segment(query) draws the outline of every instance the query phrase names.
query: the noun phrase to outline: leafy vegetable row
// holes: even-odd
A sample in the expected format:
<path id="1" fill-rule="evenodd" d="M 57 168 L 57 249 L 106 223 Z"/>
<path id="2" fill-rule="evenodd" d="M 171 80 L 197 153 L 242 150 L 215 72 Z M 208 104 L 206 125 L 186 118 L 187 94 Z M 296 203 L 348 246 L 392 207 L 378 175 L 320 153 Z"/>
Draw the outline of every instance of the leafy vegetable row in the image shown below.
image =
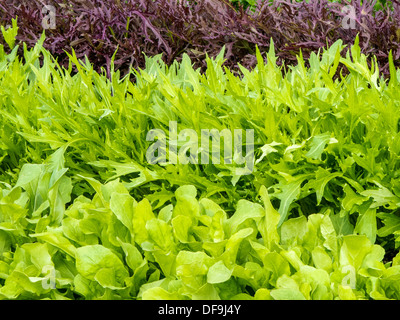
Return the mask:
<path id="1" fill-rule="evenodd" d="M 244 7 L 242 8 L 253 10 L 257 8 L 257 6 L 261 5 L 268 1 L 272 4 L 273 0 L 230 0 L 233 5 L 237 8 Z M 391 3 L 391 2 L 384 0 L 376 0 L 378 1 L 374 1 L 374 7 L 378 9 L 387 5 L 390 7 Z M 328 0 L 331 2 L 337 2 L 345 4 L 349 4 L 349 1 L 345 0 Z M 311 0 L 294 0 L 297 2 L 308 2 Z M 392 2 L 397 3 L 399 1 L 395 0 Z M 361 3 L 364 1 L 360 1 Z"/>
<path id="2" fill-rule="evenodd" d="M 197 199 L 196 188 L 191 185 L 181 186 L 175 192 L 173 202 L 154 212 L 147 197 L 138 202 L 129 193 L 125 186 L 117 180 L 102 184 L 92 178 L 86 178 L 96 192 L 92 199 L 80 195 L 65 209 L 64 204 L 68 202 L 72 188 L 71 178 L 66 175 L 67 169 L 62 166 L 63 154 L 57 150 L 45 164 L 26 164 L 22 169 L 15 187 L 2 189 L 0 196 L 1 209 L 0 232 L 0 299 L 176 299 L 292 299 L 400 299 L 400 260 L 398 255 L 388 264 L 382 262 L 385 252 L 381 246 L 372 244 L 366 236 L 352 234 L 342 227 L 336 216 L 318 213 L 287 220 L 278 228 L 280 216 L 272 205 L 266 188 L 262 186 L 259 193 L 261 204 L 242 199 L 238 200 L 236 212 L 230 217 L 218 204 L 207 198 Z"/>
<path id="3" fill-rule="evenodd" d="M 33 47 L 40 38 L 45 26 L 47 39 L 44 45 L 58 60 L 61 65 L 68 66 L 68 55 L 73 49 L 80 60 L 87 56 L 94 65 L 95 70 L 99 71 L 104 66 L 109 73 L 112 56 L 116 53 L 114 64 L 116 69 L 120 69 L 122 74 L 128 74 L 130 67 L 144 68 L 145 64 L 144 52 L 148 57 L 163 53 L 163 60 L 168 64 L 181 59 L 183 53 L 188 54 L 197 67 L 206 68 L 205 55 L 215 57 L 221 51 L 222 47 L 226 47 L 226 65 L 232 70 L 238 70 L 237 63 L 252 69 L 256 64 L 256 45 L 263 53 L 268 51 L 271 37 L 277 49 L 278 63 L 296 64 L 296 56 L 301 50 L 307 59 L 311 53 L 341 40 L 347 45 L 352 45 L 355 37 L 359 33 L 361 50 L 365 54 L 375 54 L 382 73 L 388 76 L 389 70 L 387 62 L 389 51 L 393 50 L 395 65 L 399 66 L 400 51 L 399 38 L 400 8 L 397 0 L 384 5 L 378 5 L 372 0 L 333 1 L 323 0 L 299 1 L 286 0 L 262 2 L 252 10 L 237 9 L 229 0 L 211 0 L 189 1 L 164 0 L 146 1 L 133 0 L 123 1 L 79 0 L 70 1 L 52 0 L 46 2 L 46 8 L 40 0 L 23 0 L 16 3 L 12 0 L 4 0 L 0 5 L 0 25 L 10 25 L 13 18 L 19 17 L 20 25 L 19 41 L 26 43 L 29 47 Z"/>

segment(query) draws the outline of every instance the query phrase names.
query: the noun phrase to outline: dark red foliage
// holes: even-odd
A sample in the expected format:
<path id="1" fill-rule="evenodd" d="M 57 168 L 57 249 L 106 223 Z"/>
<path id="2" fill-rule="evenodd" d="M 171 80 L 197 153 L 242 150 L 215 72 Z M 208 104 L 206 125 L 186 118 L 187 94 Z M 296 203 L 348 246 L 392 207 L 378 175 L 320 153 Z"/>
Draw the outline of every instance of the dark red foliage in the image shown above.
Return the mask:
<path id="1" fill-rule="evenodd" d="M 348 12 L 342 12 L 343 4 L 330 2 L 326 0 L 311 0 L 307 3 L 287 0 L 261 1 L 254 11 L 238 9 L 227 0 L 74 0 L 70 1 L 54 0 L 0 0 L 0 23 L 4 25 L 11 24 L 11 19 L 18 15 L 20 31 L 17 39 L 33 47 L 43 31 L 42 20 L 47 13 L 42 11 L 44 5 L 53 5 L 56 9 L 56 29 L 46 29 L 46 37 L 45 47 L 58 57 L 59 64 L 68 66 L 68 58 L 64 51 L 71 52 L 72 47 L 81 60 L 86 55 L 98 71 L 103 67 L 109 72 L 111 58 L 117 49 L 114 65 L 124 74 L 130 67 L 139 68 L 144 67 L 145 60 L 143 53 L 150 57 L 163 52 L 163 59 L 168 63 L 180 58 L 184 52 L 190 56 L 198 67 L 205 67 L 205 53 L 214 56 L 219 53 L 222 47 L 226 47 L 226 65 L 236 71 L 238 62 L 250 69 L 256 64 L 255 49 L 257 45 L 263 51 L 269 50 L 270 38 L 274 40 L 279 62 L 285 61 L 286 65 L 296 62 L 296 54 L 301 50 L 306 58 L 310 53 L 331 44 L 341 38 L 345 44 L 352 44 L 358 32 L 363 53 L 376 55 L 381 70 L 386 76 L 389 72 L 388 63 L 388 54 L 392 49 L 396 66 L 400 66 L 400 6 L 397 0 L 393 2 L 392 8 L 385 7 L 374 9 L 375 0 L 363 1 L 362 6 L 358 1 L 352 0 L 347 3 L 354 7 L 356 16 L 355 30 L 343 28 L 342 21 Z"/>

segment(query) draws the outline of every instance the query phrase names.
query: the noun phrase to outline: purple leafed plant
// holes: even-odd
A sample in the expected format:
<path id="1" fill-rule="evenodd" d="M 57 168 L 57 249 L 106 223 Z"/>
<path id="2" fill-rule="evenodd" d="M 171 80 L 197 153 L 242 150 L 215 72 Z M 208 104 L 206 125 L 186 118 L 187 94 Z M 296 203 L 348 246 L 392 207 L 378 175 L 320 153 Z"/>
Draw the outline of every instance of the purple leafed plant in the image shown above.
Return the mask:
<path id="1" fill-rule="evenodd" d="M 53 6 L 55 10 L 55 29 L 45 29 L 46 36 L 45 47 L 57 57 L 61 65 L 68 66 L 68 57 L 65 52 L 75 51 L 78 58 L 83 60 L 86 55 L 99 72 L 103 66 L 109 73 L 112 55 L 116 52 L 114 66 L 124 74 L 131 68 L 144 68 L 145 57 L 163 53 L 163 59 L 168 63 L 180 58 L 183 53 L 188 53 L 197 67 L 205 68 L 205 55 L 216 56 L 225 45 L 226 51 L 226 60 L 225 65 L 233 70 L 238 70 L 238 63 L 249 68 L 254 67 L 256 46 L 263 52 L 268 50 L 273 38 L 280 64 L 285 61 L 286 66 L 296 62 L 296 55 L 301 50 L 306 59 L 311 52 L 332 44 L 340 38 L 344 44 L 351 45 L 358 33 L 363 53 L 376 55 L 381 72 L 385 75 L 389 74 L 388 59 L 389 51 L 392 50 L 396 66 L 400 66 L 400 6 L 398 1 L 394 1 L 391 8 L 387 7 L 376 8 L 376 1 L 368 0 L 361 5 L 359 1 L 353 0 L 341 3 L 331 2 L 327 0 L 311 0 L 307 3 L 287 0 L 261 1 L 254 10 L 234 7 L 228 0 L 114 0 L 107 1 L 92 0 L 19 0 L 1 0 L 0 5 L 0 23 L 4 25 L 11 24 L 11 19 L 18 16 L 19 33 L 17 40 L 33 46 L 42 34 L 44 28 L 42 22 L 48 14 L 44 6 Z M 353 7 L 351 12 L 344 10 L 345 4 Z"/>

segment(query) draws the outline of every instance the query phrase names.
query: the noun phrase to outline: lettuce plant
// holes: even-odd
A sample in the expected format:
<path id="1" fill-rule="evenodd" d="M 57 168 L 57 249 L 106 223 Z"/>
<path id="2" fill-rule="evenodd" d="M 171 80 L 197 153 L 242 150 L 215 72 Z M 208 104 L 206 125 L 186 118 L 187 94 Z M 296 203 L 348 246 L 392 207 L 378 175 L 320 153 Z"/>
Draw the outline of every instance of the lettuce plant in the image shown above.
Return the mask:
<path id="1" fill-rule="evenodd" d="M 259 192 L 260 202 L 253 202 L 243 199 L 238 199 L 236 211 L 230 217 L 216 202 L 204 197 L 198 201 L 196 188 L 191 185 L 180 186 L 173 195 L 174 202 L 154 212 L 149 198 L 136 201 L 118 179 L 103 185 L 92 178 L 86 178 L 96 192 L 92 199 L 80 195 L 64 210 L 65 196 L 71 192 L 70 183 L 62 166 L 62 153 L 57 153 L 46 164 L 30 164 L 23 167 L 17 184 L 12 188 L 3 188 L 1 197 L 2 207 L 0 237 L 2 244 L 0 254 L 0 299 L 150 299 L 164 300 L 177 299 L 250 299 L 263 300 L 400 299 L 398 254 L 391 263 L 382 263 L 385 251 L 381 246 L 371 243 L 367 236 L 354 234 L 343 227 L 333 215 L 320 213 L 289 219 L 278 228 L 280 216 L 271 203 L 267 189 L 263 185 Z M 39 197 L 36 208 L 30 208 L 30 202 Z M 49 184 L 45 177 L 59 177 Z"/>

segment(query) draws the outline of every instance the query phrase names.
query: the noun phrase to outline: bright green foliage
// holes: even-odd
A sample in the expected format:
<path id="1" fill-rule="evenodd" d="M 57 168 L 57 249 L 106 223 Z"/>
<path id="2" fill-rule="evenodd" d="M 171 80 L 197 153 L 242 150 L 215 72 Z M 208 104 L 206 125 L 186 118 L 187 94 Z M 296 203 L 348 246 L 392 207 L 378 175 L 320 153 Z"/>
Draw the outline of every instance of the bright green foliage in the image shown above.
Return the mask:
<path id="1" fill-rule="evenodd" d="M 173 195 L 177 203 L 165 207 L 157 213 L 153 212 L 147 199 L 138 202 L 129 195 L 127 190 L 118 179 L 104 185 L 96 184 L 99 188 L 92 199 L 81 196 L 62 212 L 63 223 L 51 222 L 49 209 L 35 219 L 26 214 L 20 216 L 15 228 L 8 227 L 7 221 L 0 224 L 1 247 L 0 274 L 0 297 L 4 299 L 38 299 L 42 298 L 61 299 L 240 299 L 246 297 L 252 299 L 399 299 L 398 276 L 398 256 L 394 260 L 392 266 L 383 264 L 384 248 L 373 243 L 364 235 L 346 235 L 336 229 L 329 214 L 314 214 L 286 220 L 279 229 L 277 211 L 271 206 L 266 188 L 260 188 L 260 204 L 240 199 L 235 213 L 230 217 L 212 200 L 203 197 L 199 202 L 195 194 L 190 200 L 197 209 L 195 215 L 178 209 L 189 200 L 179 195 L 197 191 L 191 186 L 180 186 Z M 27 212 L 28 203 L 36 196 L 15 186 L 12 190 L 3 189 L 2 208 L 14 192 L 13 204 L 17 212 Z M 55 288 L 45 287 L 52 280 Z M 135 233 L 135 225 L 144 228 Z M 124 209 L 128 213 L 123 216 L 119 215 Z M 20 179 L 29 174 L 25 170 Z M 114 199 L 125 199 L 116 204 Z M 172 213 L 166 216 L 165 210 Z"/>
<path id="2" fill-rule="evenodd" d="M 69 70 L 62 70 L 43 47 L 44 36 L 33 50 L 24 49 L 24 60 L 16 57 L 17 46 L 9 55 L 0 47 L 0 202 L 0 298 L 5 299 L 321 299 L 400 299 L 400 256 L 397 252 L 400 241 L 400 136 L 399 131 L 400 73 L 390 60 L 391 80 L 384 81 L 374 63 L 369 67 L 365 56 L 361 54 L 357 38 L 348 58 L 340 58 L 340 41 L 322 53 L 311 55 L 308 68 L 302 57 L 298 56 L 298 65 L 284 72 L 277 65 L 273 45 L 265 60 L 257 53 L 258 65 L 253 71 L 242 68 L 241 78 L 222 67 L 223 52 L 214 60 L 207 58 L 208 67 L 204 74 L 193 68 L 188 56 L 168 67 L 157 57 L 147 60 L 147 68 L 120 79 L 118 72 L 111 72 L 111 79 L 94 72 L 89 62 L 80 64 L 72 54 Z M 151 129 L 158 128 L 168 132 L 169 121 L 177 121 L 180 129 L 214 129 L 255 129 L 255 161 L 252 175 L 235 175 L 237 164 L 148 164 L 145 153 L 150 145 L 145 136 Z M 334 77 L 341 64 L 349 67 L 350 75 L 338 79 Z M 12 31 L 4 31 L 6 37 L 11 37 Z"/>

